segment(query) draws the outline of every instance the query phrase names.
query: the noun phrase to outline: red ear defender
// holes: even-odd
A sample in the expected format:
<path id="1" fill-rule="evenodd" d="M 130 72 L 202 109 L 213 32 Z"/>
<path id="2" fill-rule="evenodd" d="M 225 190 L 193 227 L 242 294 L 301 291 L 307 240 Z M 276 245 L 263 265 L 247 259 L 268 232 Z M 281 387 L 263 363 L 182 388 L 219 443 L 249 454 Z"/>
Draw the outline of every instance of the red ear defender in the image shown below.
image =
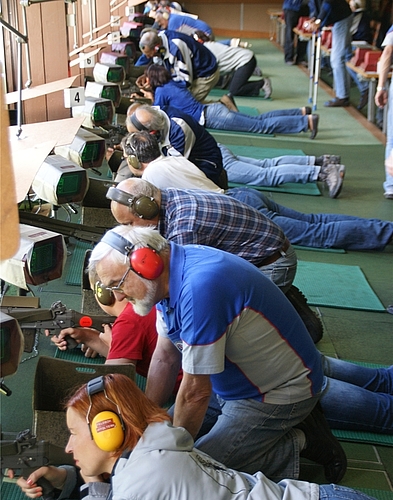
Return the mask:
<path id="1" fill-rule="evenodd" d="M 139 275 L 144 278 L 149 280 L 153 280 L 159 277 L 162 273 L 164 268 L 164 264 L 162 258 L 157 253 L 154 249 L 147 247 L 143 247 L 133 251 L 130 258 L 130 264 L 133 270 Z"/>

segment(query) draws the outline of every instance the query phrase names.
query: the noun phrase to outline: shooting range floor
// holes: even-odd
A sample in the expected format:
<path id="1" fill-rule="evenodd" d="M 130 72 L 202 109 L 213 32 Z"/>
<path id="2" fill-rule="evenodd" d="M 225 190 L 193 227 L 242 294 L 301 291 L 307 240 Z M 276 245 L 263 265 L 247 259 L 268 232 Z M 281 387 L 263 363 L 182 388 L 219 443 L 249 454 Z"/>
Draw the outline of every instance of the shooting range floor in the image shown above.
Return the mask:
<path id="1" fill-rule="evenodd" d="M 340 213 L 380 219 L 393 220 L 393 202 L 384 199 L 382 185 L 384 178 L 384 147 L 379 138 L 381 134 L 377 128 L 369 125 L 362 114 L 351 108 L 324 108 L 322 103 L 330 97 L 329 91 L 321 88 L 318 94 L 318 112 L 321 116 L 318 137 L 311 142 L 307 134 L 268 137 L 249 134 L 244 135 L 213 133 L 223 144 L 264 148 L 276 148 L 278 156 L 282 150 L 301 150 L 306 154 L 319 155 L 327 153 L 341 155 L 346 168 L 346 175 L 343 189 L 338 199 L 329 199 L 325 186 L 319 185 L 322 195 L 314 196 L 272 191 L 265 192 L 277 202 L 303 212 Z M 323 354 L 360 362 L 390 365 L 393 361 L 393 316 L 386 312 L 355 310 L 332 307 L 318 306 L 324 327 L 324 336 L 317 346 Z M 238 97 L 236 101 L 239 105 L 264 111 L 304 106 L 308 104 L 308 75 L 299 67 L 285 65 L 282 51 L 269 40 L 249 40 L 264 74 L 272 79 L 273 92 L 272 99 Z M 348 470 L 341 484 L 356 488 L 361 488 L 381 500 L 391 500 L 393 490 L 393 446 L 343 441 L 343 445 L 348 457 Z M 300 261 L 327 263 L 339 265 L 358 266 L 384 307 L 393 303 L 393 248 L 383 252 L 327 251 L 315 251 L 311 249 L 296 249 Z M 0 396 L 2 428 L 7 431 L 18 431 L 32 426 L 32 391 L 36 357 L 21 364 L 17 373 L 5 381 L 13 392 L 10 397 Z M 49 307 L 56 300 L 61 300 L 68 308 L 77 309 L 81 306 L 81 287 L 67 285 L 65 281 L 72 259 L 69 255 L 62 279 L 53 281 L 41 287 L 33 287 L 36 295 L 41 297 L 41 307 Z M 302 469 L 302 478 L 320 483 L 326 482 L 320 466 L 304 462 Z M 39 336 L 38 354 L 54 356 L 56 349 L 44 335 Z M 75 242 L 71 237 L 68 252 L 73 253 Z M 104 166 L 100 169 L 105 177 L 108 169 Z M 350 99 L 356 105 L 357 100 Z"/>

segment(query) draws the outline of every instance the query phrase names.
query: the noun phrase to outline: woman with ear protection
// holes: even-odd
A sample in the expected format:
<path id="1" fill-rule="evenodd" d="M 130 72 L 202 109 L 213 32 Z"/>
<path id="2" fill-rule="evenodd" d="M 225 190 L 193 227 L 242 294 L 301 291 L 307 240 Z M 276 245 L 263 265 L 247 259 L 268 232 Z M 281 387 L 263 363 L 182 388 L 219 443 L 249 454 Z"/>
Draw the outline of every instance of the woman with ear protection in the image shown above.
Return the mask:
<path id="1" fill-rule="evenodd" d="M 75 462 L 86 482 L 81 488 L 81 496 L 86 500 L 184 500 L 282 500 L 371 500 L 369 496 L 349 488 L 332 484 L 324 485 L 288 479 L 275 483 L 259 472 L 253 475 L 229 469 L 195 448 L 191 435 L 183 427 L 173 427 L 167 413 L 150 401 L 131 379 L 119 374 L 113 374 L 94 379 L 77 389 L 65 405 L 67 410 L 67 425 L 71 434 L 65 450 L 73 455 Z M 69 467 L 44 467 L 31 474 L 28 480 L 19 479 L 18 484 L 29 498 L 38 498 L 42 490 L 34 482 L 43 475 L 60 489 L 58 499 L 75 498 L 76 479 L 74 471 Z M 111 474 L 110 483 L 104 482 L 103 477 Z"/>
<path id="2" fill-rule="evenodd" d="M 208 104 L 203 104 L 195 99 L 184 83 L 173 80 L 168 70 L 163 65 L 152 64 L 145 71 L 144 83 L 151 91 L 141 90 L 146 98 L 152 98 L 154 106 L 164 107 L 169 106 L 182 109 L 182 111 L 191 116 L 200 124 L 207 128 L 243 132 L 251 132 L 261 134 L 293 134 L 302 132 L 311 131 L 310 138 L 314 139 L 317 135 L 318 115 L 311 114 L 311 108 L 307 107 L 278 110 L 262 113 L 256 116 L 251 116 L 244 113 L 232 111 L 222 102 L 216 102 Z"/>

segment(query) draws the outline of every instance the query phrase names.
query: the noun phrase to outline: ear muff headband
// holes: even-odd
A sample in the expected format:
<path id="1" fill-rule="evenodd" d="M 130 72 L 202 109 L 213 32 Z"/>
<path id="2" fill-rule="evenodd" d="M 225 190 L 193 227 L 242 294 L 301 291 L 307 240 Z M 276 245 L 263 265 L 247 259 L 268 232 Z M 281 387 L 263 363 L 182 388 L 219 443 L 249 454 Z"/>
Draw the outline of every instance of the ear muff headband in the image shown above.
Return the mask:
<path id="1" fill-rule="evenodd" d="M 104 383 L 104 375 L 90 380 L 87 385 L 87 391 L 89 398 L 90 404 L 86 418 L 87 423 L 89 427 L 92 438 L 98 447 L 104 451 L 111 452 L 115 451 L 121 446 L 124 441 L 124 433 L 125 429 L 119 406 L 107 396 Z M 100 392 L 103 392 L 107 400 L 116 407 L 117 413 L 113 411 L 103 411 L 97 414 L 90 424 L 89 417 L 92 405 L 92 396 Z"/>
<path id="2" fill-rule="evenodd" d="M 159 207 L 154 198 L 142 195 L 137 197 L 135 197 L 117 188 L 112 186 L 108 190 L 106 197 L 111 200 L 117 202 L 134 210 L 138 216 L 143 219 L 152 219 L 158 215 L 159 211 Z"/>
<path id="3" fill-rule="evenodd" d="M 130 115 L 130 120 L 133 126 L 139 131 L 148 131 L 149 133 L 149 129 L 142 124 L 138 119 L 136 116 L 135 111 L 134 113 Z"/>
<path id="4" fill-rule="evenodd" d="M 124 255 L 129 257 L 129 264 L 131 269 L 137 274 L 143 278 L 150 280 L 157 279 L 162 273 L 164 269 L 164 264 L 162 258 L 156 251 L 156 250 L 148 246 L 136 249 L 134 247 L 129 241 L 117 233 L 109 231 L 102 237 L 101 241 L 106 243 L 110 246 Z"/>

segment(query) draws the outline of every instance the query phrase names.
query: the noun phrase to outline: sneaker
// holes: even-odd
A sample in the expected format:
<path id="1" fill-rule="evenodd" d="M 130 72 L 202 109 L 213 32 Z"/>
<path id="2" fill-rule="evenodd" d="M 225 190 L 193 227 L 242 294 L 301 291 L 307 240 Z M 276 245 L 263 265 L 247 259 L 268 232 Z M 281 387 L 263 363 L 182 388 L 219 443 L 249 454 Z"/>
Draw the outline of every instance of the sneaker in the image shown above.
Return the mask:
<path id="1" fill-rule="evenodd" d="M 265 77 L 264 80 L 264 82 L 262 86 L 262 90 L 264 91 L 264 98 L 266 99 L 270 98 L 270 97 L 272 93 L 272 88 L 271 81 L 269 78 Z"/>
<path id="2" fill-rule="evenodd" d="M 318 177 L 318 180 L 324 181 L 327 185 L 329 189 L 329 196 L 332 198 L 336 198 L 340 194 L 342 187 L 343 181 L 345 174 L 345 165 L 329 164 L 325 166 L 322 166 Z"/>
<path id="3" fill-rule="evenodd" d="M 253 72 L 253 75 L 256 76 L 261 77 L 262 75 L 262 71 L 260 67 L 258 66 L 256 66 Z"/>
<path id="4" fill-rule="evenodd" d="M 386 192 L 385 191 L 384 196 L 386 199 L 392 199 L 393 201 L 393 192 Z"/>
<path id="5" fill-rule="evenodd" d="M 299 289 L 292 284 L 290 288 L 285 294 L 288 299 L 294 307 L 303 321 L 312 339 L 315 344 L 321 340 L 323 336 L 323 327 L 322 323 L 320 319 L 313 310 L 311 310 L 307 302 L 307 299 Z"/>
<path id="6" fill-rule="evenodd" d="M 225 95 L 220 98 L 220 102 L 226 106 L 229 110 L 235 112 L 239 112 L 239 111 L 233 98 L 233 97 L 228 94 Z"/>
<path id="7" fill-rule="evenodd" d="M 332 433 L 319 402 L 304 421 L 294 427 L 303 431 L 306 439 L 306 447 L 300 452 L 300 456 L 324 466 L 325 477 L 328 482 L 336 484 L 344 477 L 347 467 L 347 461 L 345 453 L 341 445 Z"/>

